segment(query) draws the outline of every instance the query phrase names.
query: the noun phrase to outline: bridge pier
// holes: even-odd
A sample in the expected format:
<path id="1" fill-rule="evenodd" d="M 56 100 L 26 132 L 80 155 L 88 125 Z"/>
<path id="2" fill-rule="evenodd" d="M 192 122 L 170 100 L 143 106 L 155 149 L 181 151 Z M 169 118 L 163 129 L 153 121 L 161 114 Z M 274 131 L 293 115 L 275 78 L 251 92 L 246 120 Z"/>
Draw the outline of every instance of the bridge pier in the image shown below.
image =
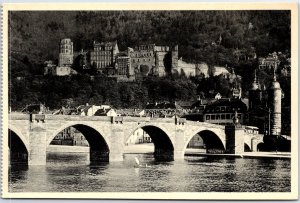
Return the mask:
<path id="1" fill-rule="evenodd" d="M 176 129 L 175 133 L 175 137 L 174 154 L 174 158 L 175 162 L 177 160 L 183 160 L 184 158 L 185 143 L 184 136 L 185 138 L 185 133 L 183 129 Z"/>
<path id="2" fill-rule="evenodd" d="M 46 165 L 46 156 L 47 136 L 47 130 L 40 127 L 35 127 L 37 128 L 33 128 L 30 132 L 29 141 L 30 146 L 28 158 L 28 165 Z"/>
<path id="3" fill-rule="evenodd" d="M 226 150 L 225 148 L 226 153 L 231 154 L 239 154 L 244 153 L 244 130 L 237 126 L 233 125 L 231 126 L 227 126 L 225 127 L 226 141 Z"/>
<path id="4" fill-rule="evenodd" d="M 184 151 L 182 150 L 176 150 L 178 151 L 174 151 L 174 161 L 177 161 L 184 160 Z"/>
<path id="5" fill-rule="evenodd" d="M 173 150 L 168 149 L 156 148 L 155 147 L 154 156 L 155 160 L 158 161 L 173 161 L 174 159 L 174 154 Z"/>
<path id="6" fill-rule="evenodd" d="M 108 162 L 109 160 L 109 153 L 108 151 L 104 151 L 103 149 L 103 151 L 92 149 L 90 146 L 90 161 L 93 165 L 93 163 L 104 162 Z"/>
<path id="7" fill-rule="evenodd" d="M 116 129 L 112 131 L 111 139 L 111 143 L 109 155 L 109 161 L 113 161 L 111 162 L 118 161 L 123 161 L 124 142 L 124 131 L 120 129 Z"/>
<path id="8" fill-rule="evenodd" d="M 251 140 L 251 151 L 253 152 L 257 152 L 257 146 L 259 141 L 257 139 L 253 138 Z"/>

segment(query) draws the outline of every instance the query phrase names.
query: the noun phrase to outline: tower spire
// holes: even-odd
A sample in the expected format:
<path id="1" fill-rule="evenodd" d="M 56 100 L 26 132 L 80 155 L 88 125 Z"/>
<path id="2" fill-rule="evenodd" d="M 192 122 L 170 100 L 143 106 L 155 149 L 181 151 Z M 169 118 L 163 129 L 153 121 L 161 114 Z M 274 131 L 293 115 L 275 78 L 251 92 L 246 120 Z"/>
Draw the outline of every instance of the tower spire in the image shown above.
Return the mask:
<path id="1" fill-rule="evenodd" d="M 277 62 L 275 62 L 275 64 L 273 72 L 273 81 L 276 81 L 276 74 L 277 66 Z"/>
<path id="2" fill-rule="evenodd" d="M 252 88 L 250 89 L 255 90 L 259 89 L 257 78 L 256 71 L 256 70 L 255 68 L 254 79 L 252 83 Z"/>
<path id="3" fill-rule="evenodd" d="M 254 75 L 255 73 L 254 78 L 254 83 L 257 83 L 257 80 L 256 69 L 255 70 Z"/>

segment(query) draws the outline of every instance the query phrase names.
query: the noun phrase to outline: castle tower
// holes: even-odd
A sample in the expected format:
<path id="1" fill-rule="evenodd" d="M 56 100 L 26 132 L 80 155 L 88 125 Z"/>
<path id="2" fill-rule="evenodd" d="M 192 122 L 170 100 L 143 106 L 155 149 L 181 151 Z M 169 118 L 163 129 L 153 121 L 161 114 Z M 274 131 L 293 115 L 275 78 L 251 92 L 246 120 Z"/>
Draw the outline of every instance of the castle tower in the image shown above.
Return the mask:
<path id="1" fill-rule="evenodd" d="M 172 53 L 172 69 L 173 69 L 177 70 L 178 66 L 178 45 L 177 45 L 173 48 Z"/>
<path id="2" fill-rule="evenodd" d="M 262 93 L 257 81 L 256 71 L 255 69 L 255 74 L 254 79 L 252 83 L 251 87 L 249 91 L 249 110 L 253 109 L 256 106 L 261 104 L 262 94 Z"/>
<path id="3" fill-rule="evenodd" d="M 61 67 L 64 66 L 71 66 L 73 63 L 73 41 L 72 43 L 71 39 L 62 39 L 60 43 L 59 60 L 59 64 L 57 65 Z"/>
<path id="4" fill-rule="evenodd" d="M 275 72 L 277 67 L 277 64 L 275 64 L 274 71 L 274 77 L 269 88 L 268 97 L 268 105 L 271 111 L 270 119 L 270 127 L 271 135 L 277 135 L 275 136 L 281 135 L 281 107 L 282 91 L 280 85 L 280 83 L 276 80 L 276 76 Z"/>

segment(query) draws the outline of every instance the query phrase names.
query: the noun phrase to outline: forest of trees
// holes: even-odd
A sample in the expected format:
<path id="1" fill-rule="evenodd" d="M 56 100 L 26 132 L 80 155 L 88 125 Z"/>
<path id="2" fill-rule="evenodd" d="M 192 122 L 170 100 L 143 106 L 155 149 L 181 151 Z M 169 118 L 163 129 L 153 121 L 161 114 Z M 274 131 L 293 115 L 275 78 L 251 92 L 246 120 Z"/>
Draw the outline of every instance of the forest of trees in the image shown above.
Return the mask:
<path id="1" fill-rule="evenodd" d="M 172 46 L 179 44 L 179 57 L 183 57 L 184 61 L 197 63 L 204 62 L 211 66 L 218 65 L 231 67 L 244 79 L 241 81 L 243 89 L 248 89 L 255 68 L 257 68 L 257 61 L 241 61 L 234 54 L 235 50 L 243 50 L 247 53 L 255 51 L 258 57 L 263 57 L 274 51 L 279 51 L 290 54 L 291 37 L 290 16 L 290 11 L 274 11 L 103 11 L 99 12 L 43 11 L 28 12 L 16 11 L 9 13 L 9 53 L 10 105 L 15 109 L 19 109 L 30 103 L 41 102 L 52 108 L 58 108 L 65 99 L 73 98 L 74 104 L 91 103 L 109 103 L 116 107 L 142 107 L 147 102 L 162 100 L 172 101 L 177 100 L 192 101 L 201 92 L 208 96 L 207 86 L 212 87 L 226 96 L 233 85 L 219 76 L 206 79 L 200 78 L 186 78 L 183 73 L 178 75 L 168 76 L 164 78 L 154 78 L 150 77 L 136 83 L 117 83 L 116 81 L 99 76 L 90 81 L 90 75 L 80 75 L 69 77 L 59 77 L 43 76 L 44 61 L 49 60 L 57 61 L 59 40 L 63 38 L 71 38 L 74 43 L 74 51 L 92 49 L 93 40 L 102 41 L 118 40 L 119 50 L 124 50 L 128 47 L 150 43 Z M 270 74 L 262 72 L 260 77 L 269 78 Z M 284 82 L 285 91 L 290 91 L 288 82 Z"/>

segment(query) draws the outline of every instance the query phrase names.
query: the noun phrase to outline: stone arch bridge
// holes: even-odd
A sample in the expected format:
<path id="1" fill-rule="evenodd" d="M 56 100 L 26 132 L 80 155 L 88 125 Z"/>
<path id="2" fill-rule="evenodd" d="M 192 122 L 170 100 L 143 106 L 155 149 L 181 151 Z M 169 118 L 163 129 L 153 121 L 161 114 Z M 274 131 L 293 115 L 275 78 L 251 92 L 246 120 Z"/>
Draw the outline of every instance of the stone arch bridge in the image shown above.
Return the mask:
<path id="1" fill-rule="evenodd" d="M 185 150 L 189 142 L 195 134 L 199 134 L 202 138 L 207 148 L 207 153 L 223 153 L 236 154 L 243 153 L 245 149 L 256 152 L 258 143 L 262 142 L 262 135 L 248 133 L 242 128 L 238 128 L 234 126 L 224 126 L 201 122 L 186 121 L 184 118 L 161 118 L 139 117 L 118 117 L 96 116 L 58 115 L 38 114 L 9 114 L 8 130 L 10 155 L 10 160 L 24 160 L 30 165 L 42 165 L 46 164 L 46 150 L 50 143 L 57 134 L 68 127 L 73 127 L 80 131 L 85 137 L 89 143 L 90 149 L 90 162 L 107 161 L 119 161 L 123 160 L 124 147 L 126 142 L 136 129 L 141 128 L 148 133 L 152 140 L 155 147 L 154 156 L 156 160 L 178 160 L 183 159 Z"/>

